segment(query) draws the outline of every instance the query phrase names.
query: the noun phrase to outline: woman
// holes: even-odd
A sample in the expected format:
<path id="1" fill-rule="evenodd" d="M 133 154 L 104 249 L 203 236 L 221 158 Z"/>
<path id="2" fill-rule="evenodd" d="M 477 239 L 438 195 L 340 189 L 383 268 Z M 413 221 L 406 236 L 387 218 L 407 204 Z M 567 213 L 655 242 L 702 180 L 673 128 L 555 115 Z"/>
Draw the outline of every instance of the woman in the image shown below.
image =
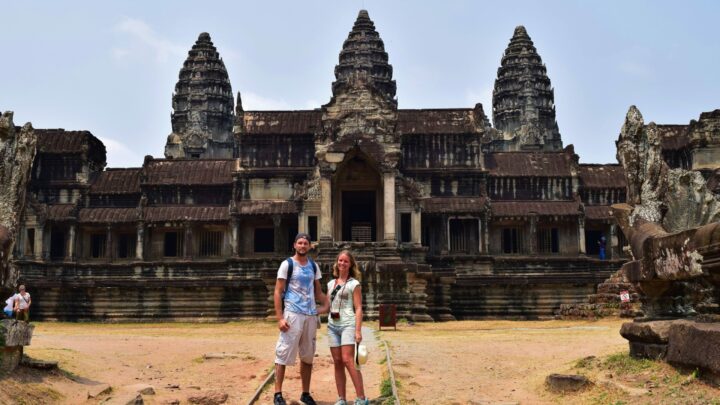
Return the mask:
<path id="1" fill-rule="evenodd" d="M 357 395 L 354 405 L 365 405 L 370 404 L 364 393 L 363 380 L 360 370 L 356 368 L 354 360 L 355 344 L 362 342 L 362 299 L 360 282 L 361 276 L 359 268 L 354 258 L 350 252 L 345 250 L 338 255 L 336 262 L 333 266 L 333 274 L 335 278 L 328 283 L 327 301 L 324 307 L 329 308 L 328 334 L 329 344 L 334 364 L 335 378 L 339 398 L 335 405 L 347 405 L 346 398 L 346 369 L 352 381 Z"/>

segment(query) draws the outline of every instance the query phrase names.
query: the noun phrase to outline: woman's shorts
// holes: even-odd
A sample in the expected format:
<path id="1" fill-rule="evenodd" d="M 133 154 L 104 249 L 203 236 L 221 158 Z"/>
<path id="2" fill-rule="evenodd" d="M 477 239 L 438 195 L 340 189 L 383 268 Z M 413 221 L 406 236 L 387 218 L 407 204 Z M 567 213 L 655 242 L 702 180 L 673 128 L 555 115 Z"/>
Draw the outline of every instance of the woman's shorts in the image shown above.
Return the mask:
<path id="1" fill-rule="evenodd" d="M 339 326 L 328 324 L 328 343 L 329 347 L 338 347 L 348 345 L 355 345 L 355 325 L 343 326 Z"/>
<path id="2" fill-rule="evenodd" d="M 12 318 L 13 316 L 13 311 L 11 310 L 4 310 L 5 315 L 8 317 Z"/>

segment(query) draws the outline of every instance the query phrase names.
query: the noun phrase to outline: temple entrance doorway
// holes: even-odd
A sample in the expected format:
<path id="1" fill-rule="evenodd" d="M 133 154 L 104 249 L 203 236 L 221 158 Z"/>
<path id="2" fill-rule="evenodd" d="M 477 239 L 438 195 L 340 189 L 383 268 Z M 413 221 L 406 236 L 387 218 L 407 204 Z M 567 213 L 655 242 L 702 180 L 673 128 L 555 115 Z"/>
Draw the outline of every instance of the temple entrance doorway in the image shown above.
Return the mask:
<path id="1" fill-rule="evenodd" d="M 375 191 L 342 191 L 342 198 L 343 213 L 342 224 L 342 240 L 349 241 L 357 241 L 368 242 L 377 240 L 376 211 L 376 195 Z"/>
<path id="2" fill-rule="evenodd" d="M 334 227 L 336 238 L 343 241 L 353 241 L 370 242 L 378 240 L 378 235 L 382 235 L 383 230 L 382 221 L 383 217 L 382 208 L 382 183 L 380 174 L 363 153 L 356 149 L 346 159 L 338 169 L 334 180 L 333 209 Z"/>

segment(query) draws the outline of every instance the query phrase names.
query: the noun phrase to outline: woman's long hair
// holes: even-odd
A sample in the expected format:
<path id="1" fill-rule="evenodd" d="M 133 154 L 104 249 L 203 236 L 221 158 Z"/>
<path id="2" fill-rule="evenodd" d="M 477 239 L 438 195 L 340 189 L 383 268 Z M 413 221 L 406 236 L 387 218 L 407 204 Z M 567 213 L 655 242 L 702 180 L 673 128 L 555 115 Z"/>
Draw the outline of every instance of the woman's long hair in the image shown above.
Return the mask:
<path id="1" fill-rule="evenodd" d="M 359 282 L 361 279 L 361 273 L 358 265 L 353 255 L 347 250 L 342 250 L 338 255 L 333 266 L 333 276 L 337 278 L 339 275 L 339 269 L 337 263 L 338 260 L 341 255 L 345 255 L 349 258 L 350 264 L 349 272 L 349 276 L 353 278 Z"/>

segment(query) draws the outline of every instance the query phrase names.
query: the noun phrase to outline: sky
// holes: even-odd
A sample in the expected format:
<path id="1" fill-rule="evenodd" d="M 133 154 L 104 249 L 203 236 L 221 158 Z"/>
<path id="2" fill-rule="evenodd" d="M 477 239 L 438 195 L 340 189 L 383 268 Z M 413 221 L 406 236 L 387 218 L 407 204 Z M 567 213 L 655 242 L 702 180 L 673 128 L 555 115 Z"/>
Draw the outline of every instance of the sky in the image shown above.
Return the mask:
<path id="1" fill-rule="evenodd" d="M 241 92 L 244 110 L 313 109 L 329 102 L 337 57 L 360 9 L 367 9 L 385 44 L 397 83 L 398 108 L 469 108 L 480 102 L 490 117 L 492 90 L 501 58 L 516 26 L 524 24 L 547 68 L 555 93 L 557 120 L 565 146 L 573 143 L 582 163 L 616 163 L 615 143 L 629 106 L 637 105 L 647 122 L 662 124 L 686 124 L 703 112 L 720 108 L 720 2 L 712 1 L 466 1 L 377 0 L 195 1 L 0 1 L 0 111 L 13 111 L 16 126 L 30 121 L 35 128 L 63 128 L 67 130 L 89 130 L 106 144 L 109 167 L 140 167 L 145 155 L 162 157 L 167 136 L 171 131 L 172 94 L 187 53 L 201 32 L 209 32 L 227 68 L 234 93 Z"/>

